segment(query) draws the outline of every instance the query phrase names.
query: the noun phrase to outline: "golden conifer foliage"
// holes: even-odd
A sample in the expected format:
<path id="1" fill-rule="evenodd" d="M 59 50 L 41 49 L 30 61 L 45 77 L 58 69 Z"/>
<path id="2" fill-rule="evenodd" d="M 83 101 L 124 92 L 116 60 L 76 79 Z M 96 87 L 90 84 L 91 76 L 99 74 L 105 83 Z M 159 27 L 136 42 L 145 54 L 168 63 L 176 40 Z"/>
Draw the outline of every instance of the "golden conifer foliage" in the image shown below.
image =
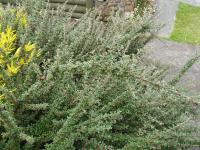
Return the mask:
<path id="1" fill-rule="evenodd" d="M 6 84 L 5 78 L 11 78 L 17 74 L 23 67 L 24 66 L 30 63 L 35 56 L 39 54 L 36 50 L 36 44 L 32 43 L 33 42 L 28 41 L 20 45 L 19 46 L 18 40 L 19 42 L 19 38 L 17 34 L 18 28 L 25 30 L 28 25 L 28 23 L 26 15 L 22 9 L 18 9 L 8 8 L 8 10 L 6 10 L 10 15 L 15 17 L 9 22 L 5 25 L 5 20 L 4 22 L 5 17 L 3 12 L 2 14 L 1 11 L 5 11 L 2 8 L 0 12 L 1 13 L 0 20 L 0 87 L 5 86 Z M 0 93 L 0 100 L 1 100 L 5 98 L 4 93 Z"/>

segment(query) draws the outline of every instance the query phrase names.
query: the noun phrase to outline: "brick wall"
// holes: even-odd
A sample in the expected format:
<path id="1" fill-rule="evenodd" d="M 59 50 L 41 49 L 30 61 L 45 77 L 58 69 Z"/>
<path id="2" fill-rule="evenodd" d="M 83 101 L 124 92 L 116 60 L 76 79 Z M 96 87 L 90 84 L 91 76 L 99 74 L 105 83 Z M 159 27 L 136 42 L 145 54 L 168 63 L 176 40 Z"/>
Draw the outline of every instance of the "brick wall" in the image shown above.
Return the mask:
<path id="1" fill-rule="evenodd" d="M 101 12 L 103 16 L 108 16 L 113 12 L 119 11 L 122 12 L 130 12 L 134 10 L 136 4 L 136 0 L 95 0 L 95 4 L 97 9 Z"/>

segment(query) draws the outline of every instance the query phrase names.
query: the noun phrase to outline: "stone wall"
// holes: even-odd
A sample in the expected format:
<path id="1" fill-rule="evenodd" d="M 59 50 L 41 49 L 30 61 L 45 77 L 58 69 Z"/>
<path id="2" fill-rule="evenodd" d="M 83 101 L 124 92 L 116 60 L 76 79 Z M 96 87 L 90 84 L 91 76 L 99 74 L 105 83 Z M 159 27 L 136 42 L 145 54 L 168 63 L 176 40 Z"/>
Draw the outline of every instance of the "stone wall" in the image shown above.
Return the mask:
<path id="1" fill-rule="evenodd" d="M 112 13 L 118 11 L 123 12 L 121 13 L 129 12 L 133 11 L 136 5 L 136 0 L 95 0 L 95 4 L 97 9 L 100 11 L 103 16 L 108 16 Z"/>

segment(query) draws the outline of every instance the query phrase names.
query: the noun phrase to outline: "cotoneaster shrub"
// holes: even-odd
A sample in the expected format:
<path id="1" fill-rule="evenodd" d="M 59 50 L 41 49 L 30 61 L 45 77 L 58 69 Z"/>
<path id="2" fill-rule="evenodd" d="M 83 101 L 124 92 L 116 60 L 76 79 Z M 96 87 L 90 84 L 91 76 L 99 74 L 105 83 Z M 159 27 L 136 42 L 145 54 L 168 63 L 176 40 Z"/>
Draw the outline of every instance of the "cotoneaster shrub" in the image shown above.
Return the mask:
<path id="1" fill-rule="evenodd" d="M 199 106 L 196 99 L 188 96 L 174 87 L 172 82 L 169 84 L 163 81 L 165 71 L 144 61 L 141 48 L 151 36 L 154 29 L 151 20 L 151 15 L 145 12 L 143 17 L 137 16 L 127 17 L 113 16 L 107 24 L 102 23 L 93 13 L 88 13 L 81 19 L 75 22 L 71 22 L 69 13 L 64 18 L 62 12 L 58 12 L 56 16 L 49 15 L 42 1 L 26 0 L 21 4 L 27 15 L 27 25 L 25 37 L 21 34 L 23 30 L 20 30 L 18 36 L 21 40 L 25 39 L 36 44 L 36 47 L 42 51 L 41 56 L 27 65 L 14 76 L 9 83 L 10 87 L 15 87 L 14 93 L 10 97 L 15 100 L 15 103 L 5 103 L 0 105 L 0 148 L 8 150 L 55 150 L 108 149 L 139 150 L 144 149 L 177 150 L 199 145 L 199 140 L 195 136 L 195 126 L 191 126 L 189 123 L 196 115 Z"/>

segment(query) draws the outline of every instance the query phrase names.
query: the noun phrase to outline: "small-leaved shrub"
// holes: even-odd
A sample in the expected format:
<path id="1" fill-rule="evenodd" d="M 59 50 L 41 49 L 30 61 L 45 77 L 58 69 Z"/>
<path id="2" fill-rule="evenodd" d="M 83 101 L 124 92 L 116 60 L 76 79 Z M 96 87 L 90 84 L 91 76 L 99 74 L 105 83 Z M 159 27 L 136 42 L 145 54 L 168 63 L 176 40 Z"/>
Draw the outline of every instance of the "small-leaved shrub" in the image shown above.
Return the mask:
<path id="1" fill-rule="evenodd" d="M 199 140 L 195 137 L 196 127 L 190 125 L 189 121 L 195 117 L 199 106 L 195 99 L 188 96 L 174 87 L 172 82 L 169 84 L 163 81 L 165 71 L 155 66 L 147 63 L 143 60 L 142 49 L 144 45 L 151 37 L 154 30 L 150 13 L 144 11 L 143 16 L 134 15 L 128 17 L 112 16 L 106 24 L 100 21 L 97 16 L 89 12 L 82 18 L 76 21 L 70 19 L 70 13 L 65 13 L 64 18 L 62 11 L 54 16 L 49 14 L 42 0 L 24 0 L 21 6 L 25 12 L 27 20 L 27 26 L 24 34 L 22 29 L 18 31 L 13 29 L 13 34 L 17 33 L 16 37 L 20 37 L 20 41 L 26 41 L 22 45 L 17 42 L 11 55 L 9 55 L 9 61 L 15 54 L 17 50 L 20 46 L 26 56 L 25 45 L 27 44 L 35 50 L 36 48 L 41 50 L 41 55 L 21 69 L 10 79 L 9 85 L 9 89 L 15 88 L 13 92 L 7 92 L 6 88 L 2 86 L 2 90 L 6 93 L 11 93 L 0 106 L 0 148 L 8 150 L 71 150 L 108 149 L 139 150 L 144 149 L 148 150 L 155 149 L 166 150 L 177 149 L 183 149 L 191 146 L 200 145 Z M 6 28 L 3 32 L 7 33 Z M 9 22 L 13 22 L 12 18 Z"/>

